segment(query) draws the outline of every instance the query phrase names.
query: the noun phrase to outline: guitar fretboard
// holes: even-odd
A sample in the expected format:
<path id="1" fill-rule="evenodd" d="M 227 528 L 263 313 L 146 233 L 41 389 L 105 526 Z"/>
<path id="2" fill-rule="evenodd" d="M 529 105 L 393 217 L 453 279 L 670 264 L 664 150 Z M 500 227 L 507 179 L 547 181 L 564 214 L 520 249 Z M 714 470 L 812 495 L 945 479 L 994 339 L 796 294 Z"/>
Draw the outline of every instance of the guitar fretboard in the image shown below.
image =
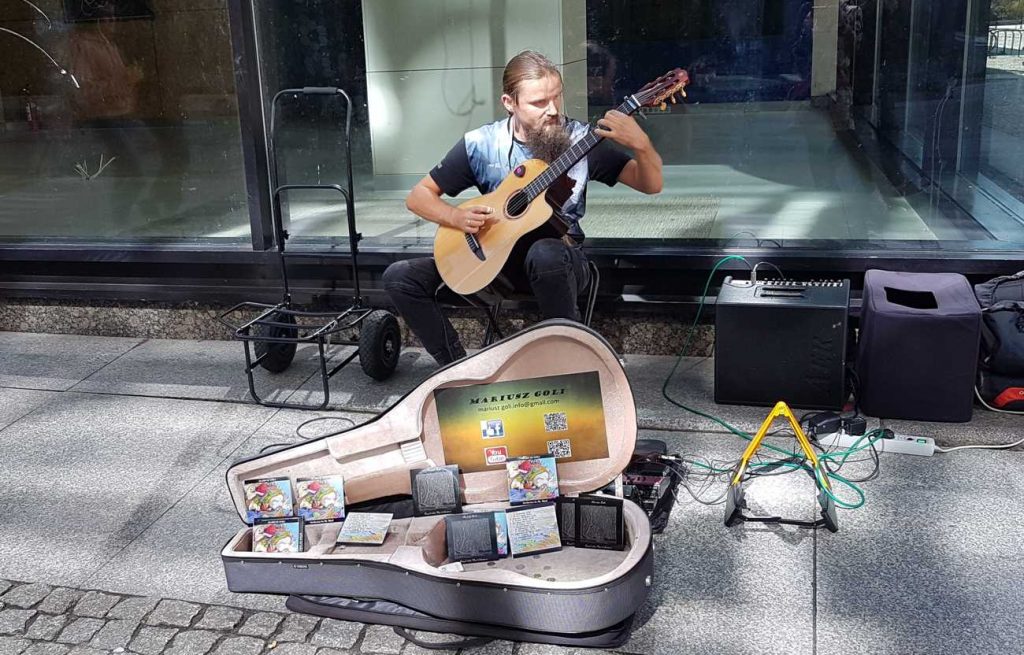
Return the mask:
<path id="1" fill-rule="evenodd" d="M 591 150 L 604 139 L 591 131 L 550 164 L 547 170 L 524 187 L 524 191 L 527 195 L 528 201 L 531 201 L 541 194 L 556 180 L 584 157 Z M 629 96 L 616 110 L 628 115 L 635 112 L 640 106 L 635 97 Z"/>

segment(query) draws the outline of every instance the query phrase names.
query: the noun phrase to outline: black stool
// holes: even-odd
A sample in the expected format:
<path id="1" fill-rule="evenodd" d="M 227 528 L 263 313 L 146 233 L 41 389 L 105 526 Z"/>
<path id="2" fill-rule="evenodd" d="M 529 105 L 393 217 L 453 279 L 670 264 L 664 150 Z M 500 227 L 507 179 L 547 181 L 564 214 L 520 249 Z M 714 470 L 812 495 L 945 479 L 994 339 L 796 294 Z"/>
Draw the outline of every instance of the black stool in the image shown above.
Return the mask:
<path id="1" fill-rule="evenodd" d="M 492 283 L 476 294 L 461 297 L 467 304 L 484 312 L 487 322 L 487 327 L 480 347 L 486 347 L 498 339 L 505 338 L 499 327 L 498 321 L 503 305 L 507 301 L 530 301 L 532 296 L 518 292 L 508 278 L 500 274 Z M 590 280 L 581 297 L 585 301 L 581 309 L 582 324 L 590 326 L 599 288 L 600 274 L 598 267 L 591 259 L 587 263 L 590 274 Z M 445 288 L 443 282 L 441 288 Z"/>

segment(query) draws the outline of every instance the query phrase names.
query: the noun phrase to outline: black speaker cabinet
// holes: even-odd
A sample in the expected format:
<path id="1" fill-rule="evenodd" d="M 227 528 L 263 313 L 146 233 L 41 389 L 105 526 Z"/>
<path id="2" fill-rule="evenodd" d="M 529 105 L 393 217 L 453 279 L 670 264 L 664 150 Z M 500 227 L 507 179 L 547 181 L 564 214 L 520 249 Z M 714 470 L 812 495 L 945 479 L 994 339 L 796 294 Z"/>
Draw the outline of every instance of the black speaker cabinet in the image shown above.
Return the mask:
<path id="1" fill-rule="evenodd" d="M 715 327 L 716 331 L 714 395 L 716 403 L 771 406 L 781 400 L 795 408 L 841 410 L 847 398 L 845 371 L 850 284 L 848 280 L 803 281 L 785 280 L 766 280 L 754 282 L 726 277 L 717 301 Z"/>

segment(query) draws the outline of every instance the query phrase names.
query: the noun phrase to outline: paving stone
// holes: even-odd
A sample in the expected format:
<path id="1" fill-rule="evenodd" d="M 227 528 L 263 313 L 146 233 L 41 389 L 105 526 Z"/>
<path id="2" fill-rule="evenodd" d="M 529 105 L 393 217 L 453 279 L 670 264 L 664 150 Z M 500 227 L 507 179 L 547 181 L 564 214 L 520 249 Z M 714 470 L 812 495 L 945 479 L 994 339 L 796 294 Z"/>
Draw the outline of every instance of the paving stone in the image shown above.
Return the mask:
<path id="1" fill-rule="evenodd" d="M 356 643 L 363 628 L 362 624 L 332 619 L 324 619 L 319 627 L 310 639 L 310 643 L 319 646 L 344 649 L 351 649 Z"/>
<path id="2" fill-rule="evenodd" d="M 63 614 L 67 612 L 83 597 L 85 592 L 79 590 L 60 587 L 53 589 L 49 595 L 44 599 L 37 609 L 42 612 L 50 614 Z"/>
<path id="3" fill-rule="evenodd" d="M 24 631 L 28 621 L 37 613 L 33 610 L 4 609 L 0 611 L 0 635 L 8 635 Z"/>
<path id="4" fill-rule="evenodd" d="M 309 644 L 289 643 L 284 643 L 278 645 L 268 652 L 274 655 L 317 655 L 317 647 Z"/>
<path id="5" fill-rule="evenodd" d="M 30 608 L 38 603 L 48 596 L 52 589 L 49 585 L 39 584 L 26 584 L 14 587 L 5 593 L 2 599 L 5 605 L 23 609 Z"/>
<path id="6" fill-rule="evenodd" d="M 134 632 L 139 625 L 140 621 L 124 620 L 117 619 L 108 621 L 93 638 L 89 645 L 96 648 L 113 650 L 119 648 L 126 648 Z"/>
<path id="7" fill-rule="evenodd" d="M 214 655 L 257 655 L 263 650 L 265 643 L 261 640 L 251 637 L 235 637 L 227 639 L 220 644 L 214 652 Z"/>
<path id="8" fill-rule="evenodd" d="M 26 637 L 33 640 L 52 641 L 68 622 L 70 617 L 66 615 L 49 616 L 51 615 L 40 614 L 25 633 Z"/>
<path id="9" fill-rule="evenodd" d="M 83 596 L 75 606 L 74 613 L 79 616 L 95 618 L 104 618 L 108 611 L 121 601 L 121 597 L 116 595 L 95 591 L 90 591 Z"/>
<path id="10" fill-rule="evenodd" d="M 75 646 L 67 655 L 110 655 L 110 651 L 96 649 L 86 646 Z"/>
<path id="11" fill-rule="evenodd" d="M 477 648 L 473 648 L 471 652 L 475 655 L 512 655 L 516 644 L 510 641 L 496 640 Z M 577 651 L 555 646 L 553 651 L 544 653 L 544 655 L 576 655 Z M 529 652 L 525 649 L 530 646 L 537 646 L 537 644 L 522 644 L 523 652 Z M 594 655 L 601 655 L 601 651 L 594 651 Z M 540 653 L 536 653 L 529 651 L 531 655 L 541 655 Z"/>
<path id="12" fill-rule="evenodd" d="M 129 597 L 124 599 L 107 613 L 107 618 L 114 619 L 140 620 L 147 614 L 155 608 L 160 599 L 147 597 Z"/>
<path id="13" fill-rule="evenodd" d="M 198 629 L 227 630 L 234 628 L 239 622 L 243 615 L 242 611 L 232 608 L 216 606 L 212 606 L 207 608 L 201 620 L 194 626 Z"/>
<path id="14" fill-rule="evenodd" d="M 285 618 L 279 633 L 275 636 L 275 640 L 279 642 L 305 642 L 310 634 L 317 626 L 319 619 L 315 617 L 298 614 L 291 614 Z"/>
<path id="15" fill-rule="evenodd" d="M 18 655 L 32 643 L 27 640 L 13 637 L 0 637 L 0 654 L 5 655 Z"/>
<path id="16" fill-rule="evenodd" d="M 238 633 L 242 635 L 267 638 L 275 632 L 283 619 L 283 615 L 272 613 L 261 612 L 253 615 L 239 628 Z"/>
<path id="17" fill-rule="evenodd" d="M 22 655 L 65 655 L 70 651 L 70 647 L 63 644 L 55 643 L 36 643 L 31 646 L 22 653 Z"/>
<path id="18" fill-rule="evenodd" d="M 203 630 L 192 630 L 181 632 L 175 636 L 168 649 L 165 651 L 165 655 L 206 655 L 220 636 L 219 634 Z"/>
<path id="19" fill-rule="evenodd" d="M 105 622 L 102 620 L 90 618 L 79 618 L 65 628 L 58 637 L 57 641 L 73 644 L 82 644 L 90 640 L 103 626 Z"/>
<path id="20" fill-rule="evenodd" d="M 143 627 L 131 641 L 128 648 L 134 653 L 138 653 L 141 655 L 159 655 L 174 636 L 178 632 L 178 628 L 169 628 Z"/>
<path id="21" fill-rule="evenodd" d="M 399 655 L 406 640 L 397 634 L 390 626 L 376 625 L 372 625 L 367 627 L 360 649 L 362 653 L 373 654 Z"/>
<path id="22" fill-rule="evenodd" d="M 0 579 L 0 595 L 2 595 L 14 585 L 9 581 Z"/>
<path id="23" fill-rule="evenodd" d="M 408 641 L 402 651 L 402 655 L 455 655 L 458 651 L 449 650 L 426 649 Z M 471 655 L 475 655 L 475 650 L 465 651 Z"/>
<path id="24" fill-rule="evenodd" d="M 180 627 L 189 627 L 192 621 L 201 609 L 201 605 L 175 600 L 162 600 L 146 620 L 147 625 L 166 625 Z"/>

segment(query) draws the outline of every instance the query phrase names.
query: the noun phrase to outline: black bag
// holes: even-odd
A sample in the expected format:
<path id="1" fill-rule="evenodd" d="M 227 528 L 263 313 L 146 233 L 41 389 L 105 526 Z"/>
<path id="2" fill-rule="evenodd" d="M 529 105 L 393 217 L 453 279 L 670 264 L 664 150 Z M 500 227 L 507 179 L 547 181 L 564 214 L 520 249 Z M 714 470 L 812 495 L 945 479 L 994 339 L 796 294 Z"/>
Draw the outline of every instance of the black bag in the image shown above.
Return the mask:
<path id="1" fill-rule="evenodd" d="M 975 292 L 983 313 L 981 345 L 977 384 L 977 392 L 983 402 L 991 409 L 1006 411 L 1024 411 L 1024 270 L 1013 275 L 998 277 L 975 286 Z"/>

